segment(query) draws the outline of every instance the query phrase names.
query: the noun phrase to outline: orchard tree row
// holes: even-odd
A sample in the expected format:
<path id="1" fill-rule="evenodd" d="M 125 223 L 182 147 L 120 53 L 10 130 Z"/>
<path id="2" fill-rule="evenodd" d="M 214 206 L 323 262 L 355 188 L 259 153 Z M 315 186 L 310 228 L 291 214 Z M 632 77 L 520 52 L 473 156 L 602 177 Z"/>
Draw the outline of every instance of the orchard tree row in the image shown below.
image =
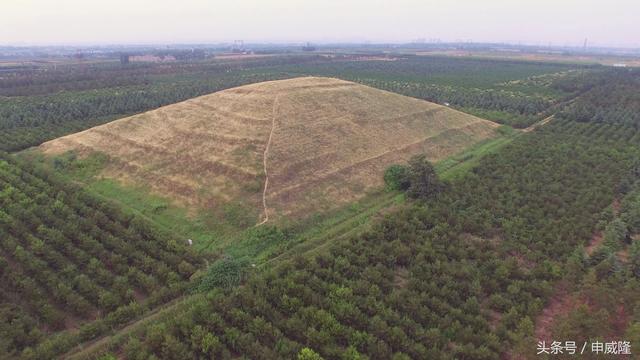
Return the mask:
<path id="1" fill-rule="evenodd" d="M 73 185 L 58 180 L 54 175 L 19 161 L 6 154 L 0 154 L 0 314 L 11 319 L 0 328 L 0 341 L 7 356 L 14 355 L 44 339 L 48 333 L 79 327 L 84 321 L 105 318 L 114 312 L 134 309 L 138 303 L 151 306 L 163 303 L 181 294 L 188 285 L 188 280 L 201 263 L 201 259 L 187 246 L 186 240 L 173 237 L 158 231 L 143 219 L 124 214 L 114 206 L 92 196 Z M 82 337 L 90 337 L 97 334 L 88 334 Z"/>
<path id="2" fill-rule="evenodd" d="M 190 78 L 214 77 L 233 71 L 279 65 L 321 61 L 319 56 L 275 56 L 271 57 L 236 60 L 180 61 L 164 63 L 131 63 L 123 66 L 118 62 L 104 62 L 73 64 L 47 65 L 36 67 L 32 69 L 24 69 L 3 72 L 0 76 L 0 96 L 12 97 L 42 95 L 51 94 L 63 91 L 70 92 L 138 85 L 144 85 Z"/>
<path id="3" fill-rule="evenodd" d="M 574 90 L 582 93 L 579 97 L 562 111 L 559 115 L 563 118 L 581 122 L 594 122 L 612 124 L 620 124 L 640 130 L 640 69 L 609 69 L 591 77 L 579 77 L 573 81 Z M 555 86 L 559 87 L 566 86 L 563 81 L 559 81 Z"/>

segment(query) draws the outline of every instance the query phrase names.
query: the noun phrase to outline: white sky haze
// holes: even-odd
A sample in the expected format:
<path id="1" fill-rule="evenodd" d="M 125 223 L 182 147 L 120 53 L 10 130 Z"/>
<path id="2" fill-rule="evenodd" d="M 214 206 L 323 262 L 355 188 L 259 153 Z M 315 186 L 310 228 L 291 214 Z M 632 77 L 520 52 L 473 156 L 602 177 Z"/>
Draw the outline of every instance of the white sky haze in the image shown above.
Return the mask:
<path id="1" fill-rule="evenodd" d="M 246 42 L 362 42 L 406 42 L 421 38 L 448 41 L 500 42 L 565 45 L 579 45 L 587 37 L 590 45 L 640 47 L 640 0 L 611 0 L 607 1 L 577 0 L 475 0 L 444 1 L 422 0 L 346 0 L 300 1 L 288 0 L 231 0 L 227 1 L 203 0 L 0 0 L 0 45 L 91 44 L 202 43 L 227 42 L 242 38 Z"/>

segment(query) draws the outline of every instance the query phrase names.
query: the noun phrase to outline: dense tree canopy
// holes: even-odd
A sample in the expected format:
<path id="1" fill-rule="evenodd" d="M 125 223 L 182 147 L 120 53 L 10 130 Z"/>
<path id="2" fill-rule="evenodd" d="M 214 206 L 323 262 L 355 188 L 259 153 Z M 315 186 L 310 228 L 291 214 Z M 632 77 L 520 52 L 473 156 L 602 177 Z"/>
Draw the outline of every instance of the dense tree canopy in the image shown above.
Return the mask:
<path id="1" fill-rule="evenodd" d="M 201 263 L 200 258 L 188 248 L 184 240 L 159 232 L 144 219 L 124 214 L 115 207 L 80 190 L 74 185 L 62 181 L 50 173 L 0 153 L 0 315 L 4 320 L 0 329 L 0 357 L 14 357 L 28 347 L 45 340 L 47 332 L 78 328 L 80 332 L 75 341 L 85 341 L 98 335 L 110 327 L 126 323 L 142 313 L 147 308 L 159 305 L 181 294 L 187 287 L 189 278 Z M 103 319 L 83 326 L 83 321 Z"/>
<path id="2" fill-rule="evenodd" d="M 207 298 L 168 315 L 122 347 L 131 358 L 164 357 L 168 348 L 182 350 L 173 358 L 182 359 L 210 356 L 225 359 L 240 354 L 256 359 L 321 357 L 327 359 L 359 358 L 382 359 L 500 359 L 506 349 L 522 344 L 527 351 L 534 351 L 533 322 L 552 293 L 552 284 L 562 278 L 565 267 L 574 252 L 590 240 L 601 212 L 618 196 L 615 186 L 628 176 L 639 151 L 637 145 L 630 146 L 635 134 L 619 135 L 623 128 L 610 128 L 593 136 L 590 130 L 573 134 L 584 125 L 574 122 L 558 121 L 520 138 L 500 152 L 484 159 L 470 175 L 455 181 L 434 200 L 414 203 L 389 214 L 367 233 L 335 244 L 328 250 L 309 257 L 299 256 L 272 269 L 250 275 L 242 287 L 211 292 Z M 423 161 L 415 159 L 424 174 L 431 173 Z"/>
<path id="3" fill-rule="evenodd" d="M 559 115 L 563 118 L 583 122 L 594 122 L 610 124 L 618 124 L 637 129 L 640 129 L 640 69 L 610 69 L 589 77 L 579 77 L 572 82 L 577 92 L 581 92 L 581 96 L 563 110 Z M 564 80 L 558 82 L 555 87 L 564 87 Z"/>

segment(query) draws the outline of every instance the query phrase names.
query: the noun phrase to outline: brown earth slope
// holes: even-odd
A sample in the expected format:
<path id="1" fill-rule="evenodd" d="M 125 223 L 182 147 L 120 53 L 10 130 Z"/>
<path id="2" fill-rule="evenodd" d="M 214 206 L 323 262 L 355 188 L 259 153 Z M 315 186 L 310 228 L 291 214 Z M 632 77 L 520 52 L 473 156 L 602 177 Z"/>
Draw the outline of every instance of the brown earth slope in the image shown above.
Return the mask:
<path id="1" fill-rule="evenodd" d="M 256 221 L 264 220 L 266 215 L 272 220 L 283 216 L 300 217 L 318 211 L 327 210 L 359 198 L 382 185 L 382 172 L 390 164 L 403 162 L 413 154 L 426 153 L 429 159 L 435 161 L 456 153 L 477 142 L 495 135 L 496 124 L 440 105 L 332 78 L 305 77 L 254 84 L 222 91 L 119 120 L 45 143 L 40 148 L 46 153 L 52 155 L 74 150 L 83 156 L 96 151 L 108 155 L 110 160 L 102 175 L 129 184 L 142 185 L 183 205 L 199 208 L 215 209 L 231 203 L 242 205 L 256 214 Z"/>

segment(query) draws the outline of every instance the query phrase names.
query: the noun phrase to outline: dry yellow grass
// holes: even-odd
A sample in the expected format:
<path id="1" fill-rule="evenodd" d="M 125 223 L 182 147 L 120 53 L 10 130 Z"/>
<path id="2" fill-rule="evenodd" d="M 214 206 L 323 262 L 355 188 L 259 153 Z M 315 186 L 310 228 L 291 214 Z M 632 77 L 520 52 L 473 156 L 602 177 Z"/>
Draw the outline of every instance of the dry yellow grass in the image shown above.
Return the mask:
<path id="1" fill-rule="evenodd" d="M 119 120 L 45 143 L 40 147 L 46 154 L 58 154 L 71 150 L 84 154 L 97 151 L 110 155 L 111 161 L 103 171 L 103 176 L 134 184 L 148 186 L 155 192 L 190 207 L 216 209 L 230 202 L 241 203 L 261 214 L 257 220 L 304 216 L 316 211 L 323 211 L 357 199 L 382 185 L 382 172 L 390 164 L 403 162 L 416 153 L 426 153 L 430 160 L 436 161 L 458 152 L 479 141 L 494 136 L 497 124 L 432 103 L 336 79 L 306 77 L 253 84 L 222 91 Z"/>

